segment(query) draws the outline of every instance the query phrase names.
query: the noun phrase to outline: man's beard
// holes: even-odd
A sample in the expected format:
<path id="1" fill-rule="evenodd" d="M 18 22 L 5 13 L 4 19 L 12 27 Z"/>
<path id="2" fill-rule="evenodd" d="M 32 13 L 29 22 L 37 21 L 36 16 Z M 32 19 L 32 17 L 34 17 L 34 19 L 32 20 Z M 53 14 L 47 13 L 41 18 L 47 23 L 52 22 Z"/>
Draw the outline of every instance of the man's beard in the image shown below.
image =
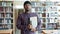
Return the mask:
<path id="1" fill-rule="evenodd" d="M 25 12 L 29 12 L 31 10 L 25 10 Z"/>
<path id="2" fill-rule="evenodd" d="M 27 13 L 29 10 L 26 10 Z"/>

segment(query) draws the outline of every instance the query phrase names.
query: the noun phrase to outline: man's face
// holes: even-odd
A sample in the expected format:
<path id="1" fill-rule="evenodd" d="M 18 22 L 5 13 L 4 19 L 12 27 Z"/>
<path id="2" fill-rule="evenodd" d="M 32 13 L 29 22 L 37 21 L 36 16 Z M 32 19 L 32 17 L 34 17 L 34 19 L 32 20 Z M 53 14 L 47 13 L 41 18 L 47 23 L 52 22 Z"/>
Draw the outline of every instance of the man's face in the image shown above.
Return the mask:
<path id="1" fill-rule="evenodd" d="M 27 11 L 31 10 L 31 5 L 30 4 L 26 4 L 24 7 L 25 10 Z"/>

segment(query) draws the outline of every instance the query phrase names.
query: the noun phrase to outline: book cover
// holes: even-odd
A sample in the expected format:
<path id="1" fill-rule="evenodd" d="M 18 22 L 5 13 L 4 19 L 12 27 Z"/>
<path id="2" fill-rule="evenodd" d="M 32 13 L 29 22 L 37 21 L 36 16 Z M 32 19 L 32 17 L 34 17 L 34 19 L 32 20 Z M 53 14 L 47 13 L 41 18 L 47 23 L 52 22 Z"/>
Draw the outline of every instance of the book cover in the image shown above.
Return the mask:
<path id="1" fill-rule="evenodd" d="M 37 17 L 30 17 L 30 21 L 34 29 L 35 28 L 37 27 Z"/>

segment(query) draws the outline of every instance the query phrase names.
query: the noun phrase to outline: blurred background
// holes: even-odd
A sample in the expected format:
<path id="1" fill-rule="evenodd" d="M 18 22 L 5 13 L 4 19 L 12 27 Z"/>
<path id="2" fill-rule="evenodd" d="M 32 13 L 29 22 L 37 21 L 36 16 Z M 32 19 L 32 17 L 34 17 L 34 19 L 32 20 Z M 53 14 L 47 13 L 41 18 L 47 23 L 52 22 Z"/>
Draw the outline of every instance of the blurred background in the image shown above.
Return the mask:
<path id="1" fill-rule="evenodd" d="M 41 25 L 40 29 L 38 33 L 41 34 L 60 34 L 59 32 L 60 30 L 60 0 L 0 0 L 0 34 L 22 34 L 20 33 L 21 31 L 16 28 L 16 23 L 18 15 L 24 11 L 23 3 L 26 1 L 30 1 L 32 5 L 32 12 L 37 13 L 38 16 L 41 21 Z"/>

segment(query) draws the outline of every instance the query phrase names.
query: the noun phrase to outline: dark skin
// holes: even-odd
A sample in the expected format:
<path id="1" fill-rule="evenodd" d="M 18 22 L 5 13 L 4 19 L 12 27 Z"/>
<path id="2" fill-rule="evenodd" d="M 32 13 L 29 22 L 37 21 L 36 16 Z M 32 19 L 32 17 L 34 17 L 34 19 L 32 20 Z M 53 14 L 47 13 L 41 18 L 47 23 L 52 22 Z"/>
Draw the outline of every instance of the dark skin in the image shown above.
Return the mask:
<path id="1" fill-rule="evenodd" d="M 31 11 L 31 5 L 30 4 L 26 4 L 24 7 L 25 11 L 25 13 L 30 13 Z"/>
<path id="2" fill-rule="evenodd" d="M 30 4 L 26 4 L 25 6 L 24 4 L 25 13 L 30 13 L 31 11 L 31 5 Z M 31 24 L 30 24 L 27 26 L 30 30 L 31 28 L 31 31 L 35 32 L 36 30 L 36 28 L 33 28 Z"/>

